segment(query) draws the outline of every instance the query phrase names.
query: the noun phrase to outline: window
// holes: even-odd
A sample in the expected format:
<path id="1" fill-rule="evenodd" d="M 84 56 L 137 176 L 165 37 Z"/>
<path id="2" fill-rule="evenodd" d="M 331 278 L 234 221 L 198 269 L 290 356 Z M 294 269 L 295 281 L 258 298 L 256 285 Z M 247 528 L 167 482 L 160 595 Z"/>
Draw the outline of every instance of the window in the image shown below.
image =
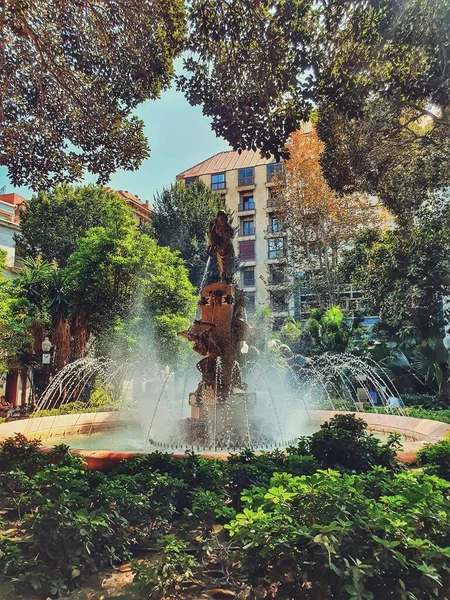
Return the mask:
<path id="1" fill-rule="evenodd" d="M 217 173 L 211 175 L 211 186 L 212 190 L 216 190 L 225 189 L 226 187 L 225 177 L 225 173 Z"/>
<path id="2" fill-rule="evenodd" d="M 245 236 L 249 235 L 253 235 L 255 234 L 254 221 L 253 219 L 242 219 L 241 222 L 241 235 Z"/>
<path id="3" fill-rule="evenodd" d="M 285 281 L 285 270 L 279 267 L 280 266 L 270 265 L 269 276 L 269 283 L 273 285 L 280 285 L 284 283 Z"/>
<path id="4" fill-rule="evenodd" d="M 269 196 L 267 203 L 267 207 L 270 208 L 275 208 L 278 206 L 280 197 L 280 192 L 276 192 L 270 191 Z"/>
<path id="5" fill-rule="evenodd" d="M 185 185 L 187 186 L 198 181 L 198 177 L 194 177 L 196 176 L 192 177 L 186 177 L 185 180 Z"/>
<path id="6" fill-rule="evenodd" d="M 286 293 L 282 292 L 272 292 L 270 295 L 270 305 L 271 309 L 275 312 L 285 312 L 288 310 L 287 297 Z"/>
<path id="7" fill-rule="evenodd" d="M 249 168 L 242 168 L 238 170 L 238 186 L 254 185 L 254 169 L 255 168 L 251 167 Z"/>
<path id="8" fill-rule="evenodd" d="M 247 292 L 245 293 L 246 303 L 246 311 L 249 313 L 254 313 L 256 308 L 256 300 L 255 293 L 253 292 Z"/>
<path id="9" fill-rule="evenodd" d="M 281 221 L 278 217 L 272 216 L 269 220 L 269 232 L 280 232 L 282 229 Z"/>
<path id="10" fill-rule="evenodd" d="M 282 163 L 271 163 L 266 166 L 267 172 L 266 170 L 267 176 L 267 182 L 269 182 L 279 174 L 282 172 Z"/>
<path id="11" fill-rule="evenodd" d="M 241 202 L 239 205 L 239 210 L 243 211 L 250 210 L 254 210 L 255 208 L 254 199 L 253 195 L 243 195 L 241 198 Z"/>
<path id="12" fill-rule="evenodd" d="M 268 259 L 275 259 L 284 258 L 285 254 L 284 240 L 285 239 L 281 238 L 268 239 Z"/>
<path id="13" fill-rule="evenodd" d="M 255 285 L 255 268 L 253 267 L 246 267 L 242 269 L 242 283 L 243 287 L 254 287 Z"/>
<path id="14" fill-rule="evenodd" d="M 243 241 L 239 243 L 239 256 L 240 260 L 244 261 L 253 260 L 255 259 L 255 241 Z"/>

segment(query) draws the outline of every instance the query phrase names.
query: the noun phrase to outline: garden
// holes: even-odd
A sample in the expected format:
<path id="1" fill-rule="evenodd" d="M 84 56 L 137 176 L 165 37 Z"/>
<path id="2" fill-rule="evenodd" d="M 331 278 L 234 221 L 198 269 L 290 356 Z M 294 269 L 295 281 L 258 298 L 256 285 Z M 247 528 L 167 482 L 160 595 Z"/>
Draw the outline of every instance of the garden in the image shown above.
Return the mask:
<path id="1" fill-rule="evenodd" d="M 1 534 L 0 557 L 2 585 L 18 598 L 85 597 L 82 590 L 91 590 L 91 598 L 209 598 L 346 599 L 426 599 L 450 597 L 450 440 L 424 449 L 419 457 L 421 468 L 407 469 L 396 460 L 399 439 L 394 435 L 383 443 L 367 431 L 365 423 L 353 415 L 339 415 L 285 451 L 256 453 L 246 449 L 225 461 L 208 460 L 192 453 L 180 458 L 160 453 L 137 456 L 107 472 L 87 471 L 80 457 L 61 444 L 44 454 L 39 443 L 19 435 L 2 442 L 0 449 Z M 102 596 L 98 581 L 109 573 L 132 574 L 117 595 Z"/>
<path id="2" fill-rule="evenodd" d="M 0 199 L 0 427 L 22 426 L 29 435 L 0 436 L 0 600 L 108 600 L 450 600 L 450 436 L 420 448 L 414 464 L 401 463 L 402 439 L 394 433 L 378 439 L 356 413 L 361 410 L 450 424 L 450 4 L 445 0 L 227 0 L 40 0 L 2 3 L 0 10 L 0 177 L 27 196 L 19 206 Z M 144 442 L 161 444 L 102 470 L 91 469 L 80 454 L 61 443 L 50 448 L 34 438 L 42 422 L 71 422 L 76 433 L 93 432 L 98 413 L 113 421 L 130 407 L 144 434 Z M 239 442 L 207 458 L 192 448 L 181 456 L 152 450 L 170 447 L 180 423 L 198 417 L 190 440 L 216 439 L 218 413 L 233 394 L 244 400 L 236 423 L 251 446 L 250 382 L 253 376 L 264 389 L 260 398 L 272 404 L 258 431 L 267 444 L 249 448 Z M 310 409 L 336 413 L 309 435 L 271 435 L 285 402 L 284 423 L 302 425 Z M 233 323 L 225 330 L 228 347 L 210 343 L 217 322 L 199 321 L 196 307 L 216 303 L 225 312 L 233 304 Z M 139 170 L 152 207 L 132 194 L 115 192 L 109 185 L 130 186 Z M 195 393 L 187 385 L 195 363 L 189 339 L 203 359 L 197 364 L 202 378 Z M 245 185 L 232 189 L 241 169 L 222 169 L 224 155 L 242 163 Z M 163 168 L 153 167 L 159 135 L 166 142 Z M 155 412 L 169 405 L 168 380 L 175 388 L 176 413 Z M 187 157 L 210 168 L 184 177 Z M 204 392 L 207 387 L 215 409 L 205 418 Z M 245 161 L 251 156 L 266 178 L 260 181 Z M 201 296 L 202 287 L 215 282 L 220 293 Z M 189 110 L 174 134 L 178 107 Z M 229 265 L 220 276 L 213 254 Z M 200 133 L 204 122 L 215 143 Z M 227 143 L 217 155 L 216 136 Z M 150 107 L 165 102 L 162 114 Z M 233 345 L 232 360 L 221 361 Z"/>

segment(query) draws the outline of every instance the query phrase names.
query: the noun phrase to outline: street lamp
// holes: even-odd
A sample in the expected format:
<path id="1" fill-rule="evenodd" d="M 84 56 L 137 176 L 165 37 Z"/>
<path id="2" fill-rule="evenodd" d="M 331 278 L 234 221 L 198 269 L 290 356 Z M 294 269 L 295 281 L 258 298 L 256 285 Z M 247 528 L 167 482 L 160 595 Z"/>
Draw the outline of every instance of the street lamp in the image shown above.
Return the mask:
<path id="1" fill-rule="evenodd" d="M 50 351 L 52 347 L 52 344 L 49 339 L 47 335 L 41 344 L 42 352 L 43 352 L 42 357 L 42 364 L 50 364 Z"/>
<path id="2" fill-rule="evenodd" d="M 450 335 L 448 331 L 443 339 L 443 344 L 446 350 L 450 352 Z"/>

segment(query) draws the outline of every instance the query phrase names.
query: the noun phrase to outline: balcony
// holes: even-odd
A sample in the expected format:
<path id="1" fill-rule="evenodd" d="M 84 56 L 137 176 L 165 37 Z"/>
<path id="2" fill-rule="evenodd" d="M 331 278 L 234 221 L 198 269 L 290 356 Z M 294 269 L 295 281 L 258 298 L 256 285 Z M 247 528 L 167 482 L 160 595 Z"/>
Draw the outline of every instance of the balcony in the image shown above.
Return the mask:
<path id="1" fill-rule="evenodd" d="M 270 212 L 276 212 L 278 208 L 279 203 L 278 199 L 270 198 L 269 198 L 267 202 L 267 211 Z"/>
<path id="2" fill-rule="evenodd" d="M 238 180 L 238 187 L 243 187 L 254 186 L 255 184 L 255 177 L 253 176 L 248 176 L 246 177 L 239 177 Z"/>
<path id="3" fill-rule="evenodd" d="M 249 226 L 243 227 L 242 224 L 239 229 L 238 236 L 241 237 L 255 236 L 255 227 L 253 223 Z"/>
<path id="4" fill-rule="evenodd" d="M 245 213 L 249 214 L 254 213 L 255 209 L 255 205 L 254 201 L 250 201 L 252 202 L 243 202 L 239 203 L 238 208 L 238 213 Z"/>
<path id="5" fill-rule="evenodd" d="M 270 274 L 268 279 L 267 284 L 268 289 L 279 289 L 288 287 L 288 280 L 284 273 L 283 274 L 274 276 L 275 275 Z"/>
<path id="6" fill-rule="evenodd" d="M 281 237 L 286 235 L 286 231 L 284 229 L 282 223 L 277 223 L 279 224 L 269 224 L 265 232 L 265 236 L 266 238 L 275 237 Z"/>

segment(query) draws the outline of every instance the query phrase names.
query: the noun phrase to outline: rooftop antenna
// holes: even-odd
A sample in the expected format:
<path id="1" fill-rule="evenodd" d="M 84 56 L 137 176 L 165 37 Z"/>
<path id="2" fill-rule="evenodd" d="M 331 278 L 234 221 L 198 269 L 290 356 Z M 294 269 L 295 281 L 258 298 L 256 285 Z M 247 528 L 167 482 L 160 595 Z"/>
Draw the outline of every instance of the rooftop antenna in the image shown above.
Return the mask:
<path id="1" fill-rule="evenodd" d="M 5 194 L 7 189 L 7 186 L 5 185 L 1 187 L 0 190 L 0 194 Z"/>

